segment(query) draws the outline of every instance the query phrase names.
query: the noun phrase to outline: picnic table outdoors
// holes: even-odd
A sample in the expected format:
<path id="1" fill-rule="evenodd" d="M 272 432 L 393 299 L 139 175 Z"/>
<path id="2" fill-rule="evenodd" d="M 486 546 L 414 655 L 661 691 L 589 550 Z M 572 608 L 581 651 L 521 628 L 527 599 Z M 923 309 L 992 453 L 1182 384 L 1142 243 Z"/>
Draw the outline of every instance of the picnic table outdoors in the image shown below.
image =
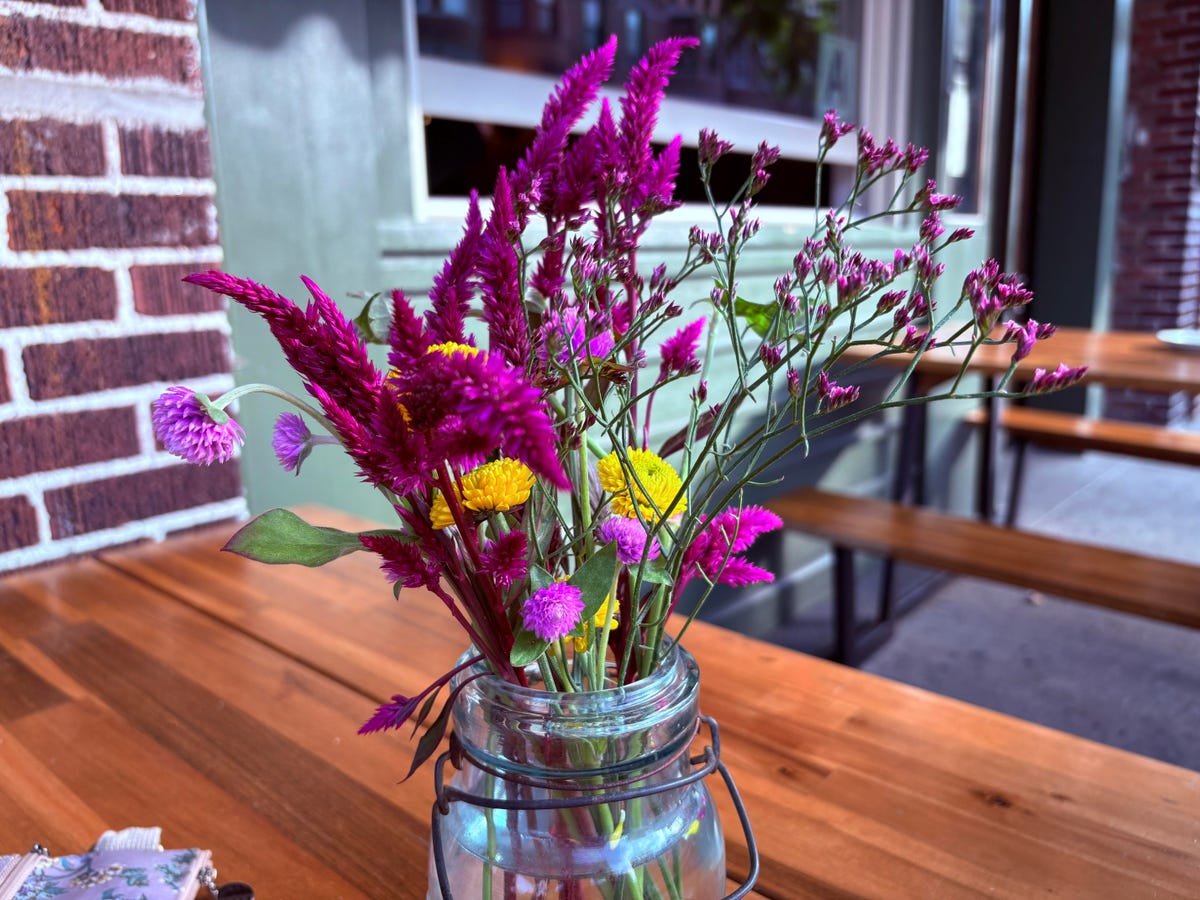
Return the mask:
<path id="1" fill-rule="evenodd" d="M 431 594 L 408 589 L 395 601 L 369 555 L 357 553 L 320 569 L 267 567 L 218 550 L 233 529 L 224 525 L 5 577 L 0 587 L 0 852 L 24 851 L 36 840 L 58 854 L 87 848 L 105 829 L 158 824 L 168 846 L 210 848 L 223 878 L 250 882 L 260 898 L 423 898 L 433 783 L 427 769 L 401 784 L 413 746 L 404 734 L 358 737 L 355 731 L 377 702 L 424 685 L 463 650 L 463 638 Z M 1200 878 L 1200 774 L 1103 746 L 697 622 L 684 639 L 702 667 L 702 709 L 721 725 L 723 756 L 741 790 L 764 858 L 756 895 L 776 898 L 1081 897 L 1196 897 Z M 731 880 L 744 876 L 748 856 L 729 798 L 714 784 L 726 831 Z M 345 528 L 368 527 L 339 513 L 307 510 L 308 519 Z"/>

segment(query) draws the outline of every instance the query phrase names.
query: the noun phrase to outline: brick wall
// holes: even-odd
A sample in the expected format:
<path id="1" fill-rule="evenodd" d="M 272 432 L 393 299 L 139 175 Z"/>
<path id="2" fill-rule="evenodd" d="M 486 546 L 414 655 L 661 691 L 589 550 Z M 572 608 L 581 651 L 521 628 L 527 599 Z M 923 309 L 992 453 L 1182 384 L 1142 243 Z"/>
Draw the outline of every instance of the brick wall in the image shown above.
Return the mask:
<path id="1" fill-rule="evenodd" d="M 1136 0 L 1133 9 L 1127 107 L 1127 141 L 1122 173 L 1111 324 L 1114 329 L 1150 331 L 1171 327 L 1200 327 L 1200 4 L 1192 0 Z M 1188 418 L 1193 405 L 1186 395 L 1166 396 L 1111 390 L 1106 398 L 1107 414 L 1119 418 L 1166 423 Z"/>
<path id="2" fill-rule="evenodd" d="M 243 515 L 245 510 L 237 464 L 199 468 L 181 463 L 157 448 L 150 424 L 150 403 L 165 386 L 181 382 L 213 394 L 231 387 L 228 325 L 223 304 L 207 292 L 179 283 L 182 274 L 220 264 L 211 157 L 204 119 L 195 0 L 0 0 L 0 571 Z"/>

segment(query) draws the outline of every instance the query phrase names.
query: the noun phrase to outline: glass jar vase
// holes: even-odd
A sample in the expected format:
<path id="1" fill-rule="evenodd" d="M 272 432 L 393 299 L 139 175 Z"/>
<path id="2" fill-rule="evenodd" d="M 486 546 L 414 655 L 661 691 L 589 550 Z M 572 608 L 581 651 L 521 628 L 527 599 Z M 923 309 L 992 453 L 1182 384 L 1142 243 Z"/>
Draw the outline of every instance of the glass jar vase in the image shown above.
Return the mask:
<path id="1" fill-rule="evenodd" d="M 744 828 L 747 824 L 731 781 L 710 747 L 696 757 L 690 751 L 701 720 L 698 709 L 699 668 L 691 655 L 678 645 L 671 645 L 661 666 L 648 677 L 622 687 L 593 692 L 563 693 L 539 690 L 536 667 L 527 670 L 532 687 L 519 686 L 473 668 L 459 675 L 457 683 L 471 678 L 454 699 L 452 750 L 438 761 L 429 871 L 428 898 L 519 900 L 525 898 L 632 900 L 705 900 L 724 896 L 726 880 L 723 834 L 716 807 L 702 777 L 719 769 L 734 796 Z M 443 784 L 443 773 L 448 760 L 460 768 Z"/>

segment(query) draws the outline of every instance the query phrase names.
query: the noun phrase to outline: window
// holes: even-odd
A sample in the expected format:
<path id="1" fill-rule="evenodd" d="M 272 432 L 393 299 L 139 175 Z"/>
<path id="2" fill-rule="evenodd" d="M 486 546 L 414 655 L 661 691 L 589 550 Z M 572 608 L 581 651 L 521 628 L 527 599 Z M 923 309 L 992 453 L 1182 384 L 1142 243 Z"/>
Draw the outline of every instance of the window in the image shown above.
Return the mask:
<path id="1" fill-rule="evenodd" d="M 561 72 L 612 34 L 618 35 L 619 50 L 612 94 L 615 98 L 626 73 L 650 45 L 669 35 L 690 34 L 700 38 L 700 47 L 684 55 L 663 108 L 658 136 L 664 143 L 678 132 L 693 148 L 701 127 L 713 128 L 747 155 L 763 140 L 780 146 L 785 161 L 776 176 L 807 189 L 808 196 L 785 196 L 780 202 L 794 206 L 811 205 L 812 166 L 821 116 L 828 107 L 836 107 L 850 120 L 860 112 L 863 62 L 880 42 L 897 43 L 894 17 L 907 15 L 908 0 L 881 5 L 875 0 L 464 0 L 419 0 L 416 7 L 419 49 L 418 95 L 424 116 L 429 195 L 461 197 L 471 186 L 488 193 L 498 163 L 512 165 L 526 144 L 545 100 Z M 831 162 L 853 164 L 854 147 L 848 143 L 837 146 Z M 891 84 L 897 73 L 877 69 L 873 76 Z M 907 54 L 907 31 L 902 31 L 903 53 Z"/>

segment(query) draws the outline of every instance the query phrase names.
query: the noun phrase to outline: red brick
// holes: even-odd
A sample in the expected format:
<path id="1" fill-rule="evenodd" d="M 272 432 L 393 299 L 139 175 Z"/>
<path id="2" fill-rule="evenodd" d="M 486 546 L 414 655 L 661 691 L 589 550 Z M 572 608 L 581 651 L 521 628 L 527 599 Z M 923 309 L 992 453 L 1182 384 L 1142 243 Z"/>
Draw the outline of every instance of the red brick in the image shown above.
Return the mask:
<path id="1" fill-rule="evenodd" d="M 58 539 L 118 526 L 123 524 L 240 496 L 242 490 L 238 463 L 234 461 L 209 467 L 181 465 L 93 481 L 49 491 L 44 496 L 50 519 L 52 537 Z"/>
<path id="2" fill-rule="evenodd" d="M 67 7 L 73 7 L 84 6 L 88 0 L 30 0 L 30 2 L 38 3 L 46 5 L 51 5 Z"/>
<path id="3" fill-rule="evenodd" d="M 28 498 L 22 496 L 0 497 L 0 553 L 35 544 L 38 540 L 36 513 Z"/>
<path id="4" fill-rule="evenodd" d="M 174 382 L 230 370 L 226 335 L 215 331 L 137 335 L 117 338 L 66 341 L 62 343 L 33 345 L 24 349 L 23 357 L 30 396 L 37 401 L 159 381 Z"/>
<path id="5" fill-rule="evenodd" d="M 132 408 L 115 409 L 37 416 L 0 423 L 0 479 L 20 477 L 26 475 L 136 455 L 139 451 L 136 417 Z"/>
<path id="6" fill-rule="evenodd" d="M 0 349 L 0 404 L 6 403 L 11 400 L 11 396 L 10 389 L 6 375 L 7 367 L 4 351 Z"/>
<path id="7" fill-rule="evenodd" d="M 198 47 L 191 38 L 88 26 L 46 18 L 15 15 L 0 18 L 0 64 L 20 71 L 47 70 L 71 74 L 93 73 L 116 79 L 139 78 L 158 78 L 199 88 Z"/>
<path id="8" fill-rule="evenodd" d="M 214 244 L 217 240 L 214 209 L 211 198 L 204 196 L 171 196 L 40 191 L 8 191 L 10 209 L 8 220 L 10 247 L 15 250 L 76 249 L 91 247 L 201 246 Z"/>
<path id="9" fill-rule="evenodd" d="M 182 277 L 207 267 L 188 264 L 183 265 L 137 266 L 131 268 L 135 309 L 143 315 L 176 315 L 218 311 L 225 308 L 225 302 L 222 297 L 208 290 L 182 281 Z"/>
<path id="10" fill-rule="evenodd" d="M 21 175 L 67 175 L 96 176 L 105 172 L 102 129 L 98 124 L 78 125 L 47 119 L 0 122 L 0 172 Z"/>
<path id="11" fill-rule="evenodd" d="M 147 126 L 120 130 L 121 168 L 123 173 L 135 175 L 205 178 L 212 176 L 211 157 L 207 132 L 202 130 L 180 132 Z"/>
<path id="12" fill-rule="evenodd" d="M 117 305 L 116 287 L 113 272 L 92 268 L 55 268 L 0 269 L 0 328 L 6 328 L 115 318 Z"/>
<path id="13" fill-rule="evenodd" d="M 108 11 L 140 14 L 162 19 L 171 19 L 187 21 L 192 21 L 195 16 L 195 5 L 194 0 L 102 0 L 102 4 Z"/>

